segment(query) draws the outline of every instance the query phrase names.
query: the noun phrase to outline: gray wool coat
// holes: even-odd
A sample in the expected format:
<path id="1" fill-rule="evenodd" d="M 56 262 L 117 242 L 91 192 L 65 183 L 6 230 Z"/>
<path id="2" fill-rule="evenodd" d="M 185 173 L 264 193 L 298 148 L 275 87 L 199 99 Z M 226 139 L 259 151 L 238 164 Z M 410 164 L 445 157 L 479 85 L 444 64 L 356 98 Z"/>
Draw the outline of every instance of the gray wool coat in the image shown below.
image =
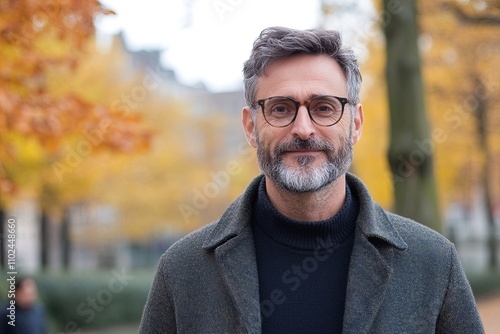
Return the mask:
<path id="1" fill-rule="evenodd" d="M 459 261 L 453 244 L 436 232 L 413 221 L 387 212 L 374 202 L 363 183 L 353 175 L 347 174 L 347 182 L 358 191 L 360 207 L 349 271 L 343 330 L 344 334 L 381 333 L 385 334 L 420 333 L 484 333 L 482 325 L 470 287 Z M 257 269 L 251 226 L 252 199 L 258 191 L 261 175 L 252 182 L 242 196 L 234 201 L 219 220 L 188 235 L 169 248 L 160 259 L 157 270 L 145 307 L 139 330 L 142 334 L 163 333 L 261 333 L 261 318 Z"/>

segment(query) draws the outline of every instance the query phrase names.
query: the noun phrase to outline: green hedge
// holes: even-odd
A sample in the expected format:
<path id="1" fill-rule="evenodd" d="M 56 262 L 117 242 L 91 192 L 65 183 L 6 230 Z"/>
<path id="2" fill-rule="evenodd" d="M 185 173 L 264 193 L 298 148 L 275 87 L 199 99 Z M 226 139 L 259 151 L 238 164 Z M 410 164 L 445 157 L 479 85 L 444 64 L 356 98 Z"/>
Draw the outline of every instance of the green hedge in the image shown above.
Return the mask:
<path id="1" fill-rule="evenodd" d="M 482 297 L 486 295 L 500 291 L 500 270 L 495 271 L 490 271 L 484 272 L 480 274 L 469 274 L 468 277 L 471 287 L 476 298 L 478 297 Z"/>
<path id="2" fill-rule="evenodd" d="M 138 324 L 140 320 L 153 275 L 153 269 L 149 272 L 130 272 L 120 269 L 111 269 L 107 271 L 94 271 L 82 273 L 59 273 L 55 272 L 38 274 L 33 276 L 38 285 L 40 300 L 47 310 L 50 333 L 59 332 L 68 333 L 77 332 L 81 329 L 100 328 L 125 324 Z M 0 284 L 0 301 L 4 302 L 7 298 L 7 284 L 3 280 Z"/>

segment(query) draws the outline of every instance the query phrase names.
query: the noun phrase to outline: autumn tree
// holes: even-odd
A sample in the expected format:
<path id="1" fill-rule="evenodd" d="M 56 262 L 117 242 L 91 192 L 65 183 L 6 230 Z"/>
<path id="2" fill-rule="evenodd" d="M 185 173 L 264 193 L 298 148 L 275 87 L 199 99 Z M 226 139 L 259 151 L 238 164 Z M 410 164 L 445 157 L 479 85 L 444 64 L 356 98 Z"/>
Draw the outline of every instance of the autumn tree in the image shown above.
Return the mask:
<path id="1" fill-rule="evenodd" d="M 500 25 L 500 4 L 496 1 L 484 1 L 480 3 L 447 1 L 422 1 L 421 8 L 423 20 L 423 43 L 427 71 L 428 93 L 435 126 L 443 130 L 446 139 L 438 147 L 438 156 L 442 156 L 437 163 L 443 185 L 448 189 L 445 202 L 455 201 L 465 208 L 470 208 L 475 198 L 479 196 L 484 204 L 484 210 L 488 226 L 489 268 L 499 266 L 498 253 L 497 229 L 495 225 L 495 205 L 500 202 L 500 174 L 497 167 L 500 160 L 500 119 L 499 115 L 500 101 L 496 93 L 499 87 L 498 80 L 500 43 L 497 37 Z"/>
<path id="2" fill-rule="evenodd" d="M 395 212 L 414 219 L 438 231 L 442 229 L 437 199 L 436 182 L 434 176 L 433 151 L 428 148 L 432 137 L 428 122 L 420 55 L 417 42 L 420 32 L 417 13 L 417 1 L 405 1 L 400 4 L 398 10 L 393 10 L 394 3 L 390 0 L 384 0 L 383 7 L 387 12 L 392 11 L 391 19 L 385 24 L 384 31 L 386 38 L 386 70 L 391 124 L 388 157 L 394 180 Z"/>
<path id="3" fill-rule="evenodd" d="M 83 2 L 61 1 L 0 1 L 0 97 L 0 217 L 3 225 L 5 210 L 16 193 L 27 190 L 37 193 L 41 208 L 42 265 L 47 265 L 46 224 L 50 211 L 65 203 L 64 198 L 69 198 L 62 181 L 70 175 L 84 157 L 100 150 L 133 150 L 147 145 L 148 135 L 137 128 L 138 116 L 126 114 L 121 110 L 87 101 L 77 94 L 56 94 L 48 85 L 49 76 L 62 69 L 75 69 L 81 61 L 94 34 L 94 20 L 97 15 L 111 14 L 96 0 Z M 1 238 L 0 251 L 5 251 L 4 238 Z M 5 259 L 4 254 L 0 254 L 1 261 Z"/>

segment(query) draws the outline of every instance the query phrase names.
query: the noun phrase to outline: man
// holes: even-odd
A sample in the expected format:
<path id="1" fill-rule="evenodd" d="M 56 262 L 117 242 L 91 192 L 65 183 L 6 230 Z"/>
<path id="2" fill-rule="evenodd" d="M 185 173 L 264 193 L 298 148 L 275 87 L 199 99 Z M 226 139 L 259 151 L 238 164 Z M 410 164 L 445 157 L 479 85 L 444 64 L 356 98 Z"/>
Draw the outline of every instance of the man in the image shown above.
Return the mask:
<path id="1" fill-rule="evenodd" d="M 303 31 L 274 27 L 264 30 L 255 42 L 250 58 L 244 65 L 245 94 L 248 106 L 243 109 L 242 121 L 247 140 L 257 150 L 258 162 L 263 175 L 256 178 L 217 221 L 189 235 L 174 245 L 161 257 L 141 321 L 140 333 L 475 333 L 484 333 L 471 291 L 452 244 L 439 234 L 417 223 L 385 211 L 375 203 L 361 181 L 347 172 L 352 160 L 352 147 L 360 140 L 363 123 L 363 110 L 359 100 L 361 77 L 356 59 L 351 51 L 342 47 L 339 32 L 320 30 Z"/>
<path id="2" fill-rule="evenodd" d="M 15 318 L 11 318 L 8 316 L 12 313 L 5 306 L 1 313 L 1 320 L 0 333 L 7 334 L 42 334 L 47 333 L 44 308 L 36 302 L 38 295 L 36 283 L 33 279 L 27 277 L 17 278 L 15 285 L 15 314 L 14 312 Z"/>

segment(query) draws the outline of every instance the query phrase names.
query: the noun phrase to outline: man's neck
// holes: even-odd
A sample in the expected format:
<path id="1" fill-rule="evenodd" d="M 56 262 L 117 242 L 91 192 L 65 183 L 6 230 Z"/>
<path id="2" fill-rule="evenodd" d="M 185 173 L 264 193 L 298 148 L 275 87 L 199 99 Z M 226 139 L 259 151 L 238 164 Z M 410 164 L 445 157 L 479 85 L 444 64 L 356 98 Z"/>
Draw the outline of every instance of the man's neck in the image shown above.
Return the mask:
<path id="1" fill-rule="evenodd" d="M 345 174 L 337 180 L 319 191 L 299 194 L 294 194 L 280 189 L 276 184 L 266 177 L 266 185 L 268 197 L 275 208 L 284 215 L 295 220 L 307 222 L 320 221 L 325 220 L 333 216 L 340 211 L 344 203 L 346 194 Z"/>

